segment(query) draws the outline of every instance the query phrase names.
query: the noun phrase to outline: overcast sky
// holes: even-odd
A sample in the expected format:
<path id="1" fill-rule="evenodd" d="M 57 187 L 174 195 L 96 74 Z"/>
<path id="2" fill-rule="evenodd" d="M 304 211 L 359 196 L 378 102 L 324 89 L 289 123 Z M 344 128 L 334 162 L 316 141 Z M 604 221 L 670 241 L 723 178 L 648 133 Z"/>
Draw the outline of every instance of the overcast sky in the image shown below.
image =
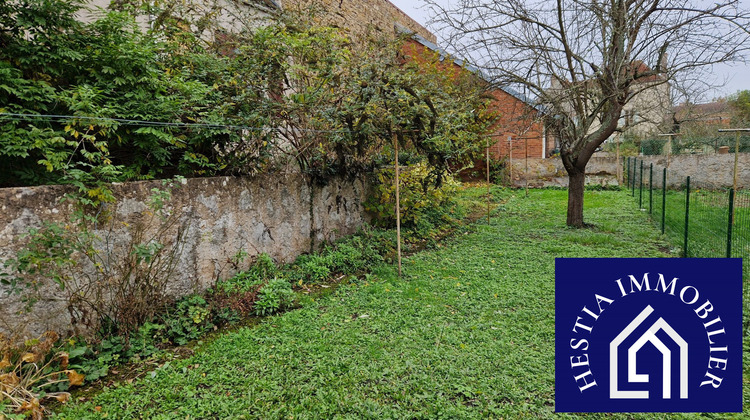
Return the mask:
<path id="1" fill-rule="evenodd" d="M 724 87 L 717 90 L 713 95 L 716 97 L 726 96 L 741 90 L 750 90 L 750 65 L 736 65 L 734 66 L 724 65 L 715 66 L 714 70 L 719 80 L 729 79 Z M 430 29 L 434 29 L 425 24 L 430 18 L 428 9 L 424 5 L 423 0 L 389 0 L 415 20 Z M 450 0 L 440 0 L 441 3 L 448 4 Z M 441 40 L 438 35 L 438 44 L 441 44 Z M 712 98 L 705 98 L 709 100 Z"/>

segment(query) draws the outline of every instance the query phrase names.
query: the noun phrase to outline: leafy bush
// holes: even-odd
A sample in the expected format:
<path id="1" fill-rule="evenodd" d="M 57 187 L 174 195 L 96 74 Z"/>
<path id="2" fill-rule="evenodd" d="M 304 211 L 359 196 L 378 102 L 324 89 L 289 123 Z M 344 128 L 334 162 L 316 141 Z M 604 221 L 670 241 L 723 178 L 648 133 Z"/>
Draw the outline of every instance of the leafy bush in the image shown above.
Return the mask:
<path id="1" fill-rule="evenodd" d="M 420 163 L 405 168 L 400 175 L 400 206 L 402 227 L 416 227 L 420 221 L 428 212 L 444 208 L 449 204 L 458 189 L 458 182 L 451 177 L 446 178 L 442 183 L 437 182 L 437 175 L 424 163 Z M 391 169 L 379 171 L 377 175 L 377 184 L 373 189 L 372 194 L 365 203 L 365 208 L 376 216 L 375 223 L 380 226 L 387 227 L 394 227 L 396 222 L 395 209 L 395 192 L 394 173 Z"/>
<path id="2" fill-rule="evenodd" d="M 259 291 L 280 272 L 271 258 L 266 254 L 260 254 L 254 264 L 246 271 L 240 272 L 228 279 L 218 281 L 214 288 L 210 289 L 207 294 L 212 306 L 214 322 L 220 325 L 236 323 L 244 316 L 254 313 L 254 309 Z"/>
<path id="3" fill-rule="evenodd" d="M 290 284 L 286 279 L 280 278 L 274 278 L 267 283 L 259 292 L 254 311 L 256 315 L 263 316 L 267 316 L 280 311 L 290 308 L 294 300 L 294 293 Z"/>
<path id="4" fill-rule="evenodd" d="M 297 284 L 307 283 L 308 284 L 318 284 L 323 282 L 328 279 L 331 273 L 330 266 L 331 262 L 326 256 L 314 254 L 310 255 L 305 254 L 298 257 L 293 266 L 292 272 L 290 274 L 290 279 Z"/>
<path id="5" fill-rule="evenodd" d="M 642 141 L 641 144 L 642 155 L 659 155 L 663 154 L 663 150 L 667 141 L 663 139 L 650 138 Z"/>
<path id="6" fill-rule="evenodd" d="M 211 316 L 211 310 L 207 302 L 202 296 L 196 295 L 191 295 L 178 301 L 174 312 L 169 313 L 163 317 L 166 328 L 165 332 L 170 341 L 179 345 L 185 345 L 190 341 L 198 338 L 214 327 Z"/>
<path id="7" fill-rule="evenodd" d="M 490 182 L 499 185 L 506 184 L 509 176 L 508 171 L 508 161 L 507 157 L 503 157 L 499 159 L 491 158 L 490 161 Z"/>
<path id="8" fill-rule="evenodd" d="M 328 258 L 329 266 L 332 271 L 340 272 L 346 274 L 354 274 L 383 260 L 381 253 L 377 242 L 369 241 L 365 233 L 361 233 L 345 238 L 339 241 L 332 247 L 328 248 L 324 251 Z"/>

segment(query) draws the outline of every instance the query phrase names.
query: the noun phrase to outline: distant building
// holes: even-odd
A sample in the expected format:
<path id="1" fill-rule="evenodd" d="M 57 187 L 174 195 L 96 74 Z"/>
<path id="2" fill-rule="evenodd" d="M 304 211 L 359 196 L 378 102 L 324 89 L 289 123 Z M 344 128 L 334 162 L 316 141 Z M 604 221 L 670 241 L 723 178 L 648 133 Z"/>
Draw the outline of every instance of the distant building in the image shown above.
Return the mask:
<path id="1" fill-rule="evenodd" d="M 662 75 L 655 74 L 645 77 L 638 77 L 638 74 L 652 73 L 652 69 L 642 62 L 638 61 L 634 63 L 636 79 L 631 88 L 632 98 L 624 105 L 618 128 L 625 137 L 643 138 L 665 132 L 669 127 L 672 108 L 670 85 Z"/>
<path id="2" fill-rule="evenodd" d="M 725 100 L 701 104 L 684 103 L 673 108 L 673 118 L 674 130 L 677 132 L 686 125 L 712 125 L 714 129 L 719 128 L 727 128 L 731 126 L 732 112 L 730 104 Z"/>
<path id="3" fill-rule="evenodd" d="M 549 141 L 542 119 L 542 110 L 530 100 L 512 89 L 490 87 L 487 92 L 493 99 L 490 108 L 498 112 L 499 118 L 492 128 L 489 136 L 490 152 L 493 158 L 497 159 L 510 157 L 515 158 L 547 158 L 555 147 L 554 141 Z M 437 59 L 444 64 L 444 70 L 457 73 L 467 71 L 473 73 L 482 80 L 486 80 L 480 70 L 461 60 L 454 59 L 437 45 L 417 34 L 412 34 L 403 47 L 404 54 L 418 61 L 423 61 L 429 59 Z M 408 29 L 400 28 L 401 32 L 408 33 Z"/>

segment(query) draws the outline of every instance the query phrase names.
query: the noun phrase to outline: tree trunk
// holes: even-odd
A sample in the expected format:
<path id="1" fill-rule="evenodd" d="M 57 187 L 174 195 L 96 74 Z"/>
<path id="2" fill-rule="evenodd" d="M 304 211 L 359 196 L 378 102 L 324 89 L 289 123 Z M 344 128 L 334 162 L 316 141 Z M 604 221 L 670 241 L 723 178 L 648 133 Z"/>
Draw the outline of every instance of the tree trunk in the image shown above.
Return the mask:
<path id="1" fill-rule="evenodd" d="M 569 179 L 567 218 L 567 225 L 573 227 L 580 228 L 584 226 L 583 217 L 584 190 L 585 180 L 585 171 L 573 170 L 575 171 L 568 171 Z"/>

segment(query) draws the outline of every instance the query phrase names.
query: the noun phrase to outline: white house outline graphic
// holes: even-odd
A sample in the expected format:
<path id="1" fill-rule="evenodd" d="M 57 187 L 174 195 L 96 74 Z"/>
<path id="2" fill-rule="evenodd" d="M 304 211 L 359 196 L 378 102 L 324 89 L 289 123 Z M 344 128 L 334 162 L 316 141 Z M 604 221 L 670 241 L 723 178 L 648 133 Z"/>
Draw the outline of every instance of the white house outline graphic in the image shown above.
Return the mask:
<path id="1" fill-rule="evenodd" d="M 666 399 L 671 399 L 671 351 L 655 334 L 662 329 L 678 346 L 680 350 L 680 399 L 688 399 L 688 382 L 687 378 L 688 364 L 688 344 L 663 318 L 659 318 L 628 350 L 628 382 L 637 383 L 649 383 L 649 374 L 637 374 L 637 352 L 648 342 L 652 343 L 662 355 L 663 369 L 663 386 L 662 397 Z M 649 399 L 649 391 L 618 390 L 618 347 L 655 311 L 649 304 L 610 344 L 610 399 Z"/>

